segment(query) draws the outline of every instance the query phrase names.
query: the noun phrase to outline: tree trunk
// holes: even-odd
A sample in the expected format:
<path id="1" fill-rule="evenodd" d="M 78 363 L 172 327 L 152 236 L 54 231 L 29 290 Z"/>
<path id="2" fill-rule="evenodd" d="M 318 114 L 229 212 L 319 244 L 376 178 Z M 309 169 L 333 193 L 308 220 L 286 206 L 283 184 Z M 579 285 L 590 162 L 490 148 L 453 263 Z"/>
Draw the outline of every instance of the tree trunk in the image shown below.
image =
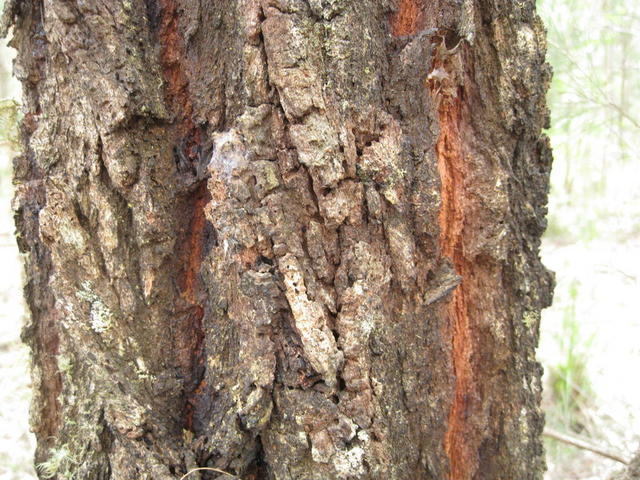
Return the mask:
<path id="1" fill-rule="evenodd" d="M 15 160 L 16 218 L 20 247 L 26 263 L 26 296 L 32 314 L 23 336 L 32 348 L 34 395 L 31 424 L 38 438 L 37 461 L 43 479 L 177 479 L 192 467 L 213 467 L 245 479 L 540 479 L 543 469 L 540 367 L 535 358 L 540 309 L 550 303 L 553 279 L 537 257 L 545 220 L 551 153 L 541 130 L 547 121 L 545 98 L 550 72 L 544 60 L 544 32 L 531 0 L 109 0 L 27 0 L 8 2 L 4 26 L 14 25 L 15 71 L 24 86 L 23 154 Z M 189 478 L 223 478 L 224 473 L 195 472 Z"/>

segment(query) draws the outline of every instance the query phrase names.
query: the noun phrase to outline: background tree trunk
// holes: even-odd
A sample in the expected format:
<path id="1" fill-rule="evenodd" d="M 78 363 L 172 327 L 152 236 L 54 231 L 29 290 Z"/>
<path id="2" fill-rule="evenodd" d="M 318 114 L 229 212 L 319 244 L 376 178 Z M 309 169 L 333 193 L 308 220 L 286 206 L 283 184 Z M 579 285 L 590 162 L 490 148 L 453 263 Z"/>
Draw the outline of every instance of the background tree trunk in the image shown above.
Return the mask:
<path id="1" fill-rule="evenodd" d="M 20 247 L 26 263 L 26 296 L 33 315 L 23 334 L 33 351 L 34 398 L 32 416 L 42 474 L 60 479 L 176 479 L 195 466 L 217 467 L 246 479 L 535 479 L 543 470 L 540 368 L 535 359 L 540 309 L 550 303 L 553 280 L 538 259 L 539 236 L 543 233 L 551 154 L 541 130 L 547 121 L 544 98 L 550 74 L 544 60 L 544 32 L 531 0 L 145 0 L 27 0 L 8 3 L 5 25 L 15 25 L 13 44 L 19 52 L 15 70 L 24 87 L 24 153 L 15 161 L 16 215 Z M 210 471 L 191 478 L 218 478 Z"/>

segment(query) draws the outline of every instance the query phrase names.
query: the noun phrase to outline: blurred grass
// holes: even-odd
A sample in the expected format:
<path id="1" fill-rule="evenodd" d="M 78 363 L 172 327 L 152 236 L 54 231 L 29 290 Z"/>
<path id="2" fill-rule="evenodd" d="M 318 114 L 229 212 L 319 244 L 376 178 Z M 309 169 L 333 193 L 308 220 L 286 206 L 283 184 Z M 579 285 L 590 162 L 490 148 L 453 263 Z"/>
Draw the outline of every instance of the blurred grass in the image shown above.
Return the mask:
<path id="1" fill-rule="evenodd" d="M 625 240 L 636 227 L 640 204 L 639 190 L 635 185 L 637 153 L 640 148 L 640 118 L 637 114 L 640 101 L 640 44 L 637 33 L 640 26 L 640 3 L 620 0 L 597 0 L 593 2 L 570 0 L 538 0 L 538 8 L 548 30 L 548 58 L 555 71 L 548 98 L 553 124 L 548 132 L 553 141 L 555 160 L 552 175 L 552 193 L 550 201 L 550 227 L 546 237 L 552 241 L 557 234 L 562 241 L 590 241 L 607 236 Z"/>
<path id="2" fill-rule="evenodd" d="M 550 410 L 547 423 L 561 426 L 565 432 L 571 432 L 582 433 L 589 418 L 586 414 L 592 406 L 593 393 L 587 372 L 589 352 L 593 343 L 593 337 L 585 338 L 577 316 L 576 306 L 580 285 L 579 281 L 575 280 L 570 283 L 568 293 L 570 301 L 564 306 L 562 321 L 559 332 L 553 336 L 563 356 L 554 364 L 549 366 L 549 392 L 555 408 Z"/>

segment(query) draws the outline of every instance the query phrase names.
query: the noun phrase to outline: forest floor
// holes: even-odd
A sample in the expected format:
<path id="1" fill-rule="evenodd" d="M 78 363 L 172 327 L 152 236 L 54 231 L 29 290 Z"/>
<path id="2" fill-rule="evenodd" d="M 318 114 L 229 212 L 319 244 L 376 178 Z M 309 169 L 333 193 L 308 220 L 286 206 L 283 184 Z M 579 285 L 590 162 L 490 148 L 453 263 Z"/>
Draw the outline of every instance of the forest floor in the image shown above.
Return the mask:
<path id="1" fill-rule="evenodd" d="M 546 241 L 542 257 L 548 267 L 556 272 L 557 287 L 553 306 L 543 312 L 540 345 L 537 356 L 545 368 L 545 388 L 544 403 L 548 425 L 566 433 L 586 439 L 590 442 L 630 459 L 640 445 L 640 383 L 639 378 L 640 356 L 640 239 L 624 242 L 602 240 L 581 244 L 553 245 Z M 619 463 L 579 449 L 555 442 L 547 442 L 548 480 L 604 480 L 613 471 L 621 467 Z M 571 385 L 563 391 L 558 385 L 557 371 L 565 373 Z"/>

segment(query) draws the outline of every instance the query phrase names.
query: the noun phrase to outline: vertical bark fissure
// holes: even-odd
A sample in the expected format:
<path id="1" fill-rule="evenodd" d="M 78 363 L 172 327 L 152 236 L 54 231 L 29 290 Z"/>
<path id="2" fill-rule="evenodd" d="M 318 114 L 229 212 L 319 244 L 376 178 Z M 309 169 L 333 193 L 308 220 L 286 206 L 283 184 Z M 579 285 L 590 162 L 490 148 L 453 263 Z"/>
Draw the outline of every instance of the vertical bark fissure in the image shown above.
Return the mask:
<path id="1" fill-rule="evenodd" d="M 36 351 L 39 352 L 38 359 L 42 373 L 41 383 L 43 402 L 41 409 L 41 422 L 38 429 L 38 433 L 53 439 L 57 434 L 60 424 L 60 403 L 59 396 L 62 390 L 62 383 L 56 357 L 59 353 L 59 328 L 56 317 L 41 310 L 38 315 L 40 319 L 35 336 Z"/>
<path id="2" fill-rule="evenodd" d="M 178 239 L 178 248 L 183 269 L 181 285 L 181 296 L 190 305 L 177 329 L 176 348 L 179 362 L 185 382 L 184 428 L 193 431 L 193 417 L 197 394 L 204 375 L 204 341 L 203 318 L 206 311 L 197 296 L 201 288 L 199 272 L 202 265 L 206 223 L 205 208 L 211 197 L 204 181 L 200 180 L 200 184 L 186 192 L 184 206 L 188 212 L 177 212 L 184 225 L 184 235 Z M 200 130 L 193 123 L 193 106 L 189 92 L 189 84 L 183 64 L 184 50 L 178 24 L 179 20 L 178 7 L 175 0 L 160 0 L 160 18 L 157 35 L 161 46 L 160 61 L 165 82 L 165 92 L 168 102 L 173 108 L 174 119 L 173 136 L 176 153 L 192 164 L 200 161 L 202 142 Z"/>
<path id="3" fill-rule="evenodd" d="M 455 84 L 457 72 L 447 71 L 453 68 L 450 61 L 440 55 L 451 55 L 447 52 L 444 38 L 438 37 L 442 44 L 435 47 L 431 64 L 431 72 L 440 72 L 427 81 L 436 109 L 439 133 L 435 147 L 438 172 L 440 176 L 441 209 L 438 220 L 440 231 L 439 241 L 441 254 L 451 260 L 457 274 L 462 277 L 462 283 L 454 291 L 451 299 L 447 306 L 448 318 L 447 331 L 451 344 L 451 367 L 455 378 L 447 428 L 443 438 L 444 449 L 449 461 L 449 479 L 454 480 L 471 479 L 476 468 L 473 453 L 477 446 L 472 439 L 471 425 L 468 421 L 472 407 L 472 399 L 478 396 L 477 387 L 472 364 L 474 346 L 473 323 L 469 310 L 469 292 L 473 287 L 473 262 L 466 258 L 464 252 L 464 236 L 474 234 L 465 230 L 465 151 L 462 129 L 469 128 L 464 117 L 464 88 Z M 416 34 L 425 28 L 424 6 L 420 0 L 400 0 L 397 10 L 391 18 L 391 29 L 394 37 L 405 37 Z"/>
<path id="4" fill-rule="evenodd" d="M 203 381 L 205 353 L 204 344 L 205 335 L 203 325 L 205 310 L 198 297 L 200 287 L 200 270 L 204 256 L 205 233 L 206 226 L 205 207 L 211 198 L 204 182 L 195 191 L 192 207 L 192 216 L 185 242 L 185 267 L 182 296 L 191 306 L 187 314 L 187 330 L 179 334 L 181 338 L 178 340 L 179 348 L 187 358 L 182 360 L 187 380 L 186 387 L 185 412 L 184 425 L 187 430 L 193 431 L 193 416 L 197 401 L 198 391 Z"/>
<path id="5" fill-rule="evenodd" d="M 159 0 L 161 10 L 160 15 L 160 23 L 158 27 L 158 36 L 161 46 L 161 54 L 160 59 L 163 69 L 163 73 L 166 83 L 166 94 L 171 104 L 174 108 L 174 114 L 177 118 L 178 135 L 183 137 L 191 133 L 193 129 L 193 122 L 192 118 L 193 108 L 189 93 L 189 83 L 181 60 L 185 57 L 178 25 L 178 8 L 175 0 Z"/>

